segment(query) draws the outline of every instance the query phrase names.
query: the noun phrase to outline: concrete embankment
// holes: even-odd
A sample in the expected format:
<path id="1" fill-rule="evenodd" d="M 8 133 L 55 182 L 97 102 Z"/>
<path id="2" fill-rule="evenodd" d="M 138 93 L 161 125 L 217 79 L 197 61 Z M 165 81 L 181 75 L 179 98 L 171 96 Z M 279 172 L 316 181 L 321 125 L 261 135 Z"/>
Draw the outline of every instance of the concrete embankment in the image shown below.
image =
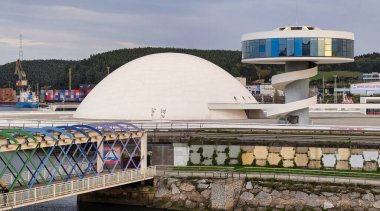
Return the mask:
<path id="1" fill-rule="evenodd" d="M 279 181 L 248 178 L 245 179 L 193 178 L 158 177 L 154 179 L 153 187 L 144 187 L 138 188 L 132 193 L 130 189 L 126 188 L 107 189 L 102 191 L 85 194 L 78 197 L 78 201 L 84 201 L 125 204 L 137 204 L 161 209 L 184 210 L 283 210 L 380 210 L 380 188 L 372 186 L 311 183 L 284 181 Z"/>

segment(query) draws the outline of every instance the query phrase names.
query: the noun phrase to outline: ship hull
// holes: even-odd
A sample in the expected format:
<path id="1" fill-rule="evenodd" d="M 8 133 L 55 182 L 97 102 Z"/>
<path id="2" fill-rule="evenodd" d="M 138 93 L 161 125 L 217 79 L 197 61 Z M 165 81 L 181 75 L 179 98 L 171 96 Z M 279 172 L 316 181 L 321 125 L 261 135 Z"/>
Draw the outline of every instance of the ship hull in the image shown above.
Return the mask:
<path id="1" fill-rule="evenodd" d="M 38 102 L 17 102 L 16 105 L 16 107 L 21 108 L 38 108 L 39 104 Z"/>

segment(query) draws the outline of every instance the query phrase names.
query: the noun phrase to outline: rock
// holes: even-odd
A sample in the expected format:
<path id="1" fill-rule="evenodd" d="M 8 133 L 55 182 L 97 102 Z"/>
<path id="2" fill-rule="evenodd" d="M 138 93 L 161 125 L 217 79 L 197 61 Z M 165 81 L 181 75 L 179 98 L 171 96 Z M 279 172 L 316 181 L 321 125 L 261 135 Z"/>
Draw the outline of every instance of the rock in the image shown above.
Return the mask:
<path id="1" fill-rule="evenodd" d="M 282 160 L 282 159 L 279 153 L 269 153 L 267 160 L 268 160 L 269 165 L 274 166 L 278 166 L 280 161 Z"/>
<path id="2" fill-rule="evenodd" d="M 167 181 L 168 186 L 172 185 L 172 184 L 177 182 L 178 181 L 180 180 L 176 178 L 168 178 Z"/>
<path id="3" fill-rule="evenodd" d="M 254 194 L 256 194 L 260 192 L 262 190 L 258 189 L 255 189 L 255 188 L 250 191 L 250 192 Z"/>
<path id="4" fill-rule="evenodd" d="M 308 198 L 307 196 L 306 204 L 307 206 L 314 207 L 318 207 L 320 205 L 318 201 L 318 196 L 314 194 L 310 194 Z"/>
<path id="5" fill-rule="evenodd" d="M 179 194 L 180 192 L 180 191 L 176 185 L 175 184 L 171 184 L 171 192 L 174 196 L 174 194 Z"/>
<path id="6" fill-rule="evenodd" d="M 282 147 L 282 148 L 280 152 L 282 158 L 286 160 L 289 160 L 294 158 L 295 152 L 294 147 Z"/>
<path id="7" fill-rule="evenodd" d="M 249 180 L 246 184 L 245 188 L 248 190 L 252 189 L 253 188 L 251 180 L 250 182 Z"/>
<path id="8" fill-rule="evenodd" d="M 180 199 L 182 200 L 186 200 L 187 199 L 187 195 L 185 193 L 181 193 L 179 196 Z"/>
<path id="9" fill-rule="evenodd" d="M 380 209 L 380 200 L 377 201 L 373 203 L 373 207 Z"/>
<path id="10" fill-rule="evenodd" d="M 368 194 L 363 195 L 362 199 L 365 200 L 369 200 L 367 201 L 374 202 L 375 200 L 374 195 L 371 193 L 366 193 Z"/>
<path id="11" fill-rule="evenodd" d="M 202 190 L 201 194 L 207 201 L 209 199 L 211 194 L 211 190 L 207 189 L 203 191 Z"/>
<path id="12" fill-rule="evenodd" d="M 172 195 L 170 199 L 170 201 L 175 202 L 179 200 L 179 196 L 177 193 L 176 195 Z"/>
<path id="13" fill-rule="evenodd" d="M 159 186 L 155 194 L 155 197 L 158 198 L 164 197 L 170 194 L 170 191 L 164 186 Z"/>
<path id="14" fill-rule="evenodd" d="M 172 206 L 172 202 L 168 201 L 168 202 L 162 205 L 161 208 L 166 209 L 171 207 Z"/>
<path id="15" fill-rule="evenodd" d="M 355 199 L 360 197 L 362 195 L 360 193 L 356 192 L 351 192 L 350 194 L 349 192 L 350 199 Z"/>
<path id="16" fill-rule="evenodd" d="M 243 153 L 242 156 L 242 165 L 251 165 L 253 163 L 254 159 L 254 157 L 253 152 L 249 152 L 247 153 Z"/>
<path id="17" fill-rule="evenodd" d="M 329 200 L 334 203 L 338 202 L 339 200 L 340 202 L 340 198 L 336 196 L 332 196 L 328 198 L 330 199 Z"/>
<path id="18" fill-rule="evenodd" d="M 189 192 L 194 190 L 195 188 L 195 186 L 190 183 L 186 182 L 185 182 L 181 184 L 179 188 L 184 191 L 185 191 Z"/>
<path id="19" fill-rule="evenodd" d="M 247 202 L 247 201 L 251 201 L 254 197 L 255 196 L 251 193 L 247 192 L 244 192 L 240 195 L 239 200 L 241 200 Z"/>
<path id="20" fill-rule="evenodd" d="M 377 171 L 378 165 L 376 161 L 365 161 L 364 164 L 364 168 L 363 166 L 364 171 Z"/>
<path id="21" fill-rule="evenodd" d="M 194 209 L 195 208 L 197 204 L 196 203 L 189 200 L 186 200 L 185 205 L 186 208 L 189 209 Z"/>
<path id="22" fill-rule="evenodd" d="M 323 204 L 323 209 L 329 209 L 334 207 L 334 206 L 331 202 L 327 201 L 326 200 Z"/>
<path id="23" fill-rule="evenodd" d="M 283 167 L 290 168 L 290 167 L 294 167 L 294 160 L 283 160 Z"/>
<path id="24" fill-rule="evenodd" d="M 272 200 L 272 196 L 268 193 L 264 192 L 260 192 L 255 198 L 258 202 L 260 206 L 269 206 L 271 204 Z"/>
<path id="25" fill-rule="evenodd" d="M 193 201 L 197 202 L 201 202 L 203 201 L 203 197 L 198 192 L 194 191 L 193 191 L 189 197 L 190 200 Z"/>
<path id="26" fill-rule="evenodd" d="M 263 191 L 262 189 L 263 192 L 269 193 L 273 190 L 271 188 L 267 187 L 263 187 Z"/>
<path id="27" fill-rule="evenodd" d="M 207 180 L 205 179 L 201 179 L 196 182 L 200 184 L 203 183 L 207 183 Z"/>
<path id="28" fill-rule="evenodd" d="M 334 194 L 335 193 L 326 192 L 322 192 L 322 196 L 323 195 L 327 197 L 333 196 Z"/>
<path id="29" fill-rule="evenodd" d="M 378 188 L 374 188 L 370 190 L 375 193 L 380 193 L 380 189 Z"/>
<path id="30" fill-rule="evenodd" d="M 209 186 L 209 184 L 208 184 L 200 183 L 202 184 L 198 184 L 197 187 L 199 189 L 207 189 Z"/>
<path id="31" fill-rule="evenodd" d="M 296 199 L 301 200 L 307 200 L 308 196 L 308 194 L 301 191 L 297 191 L 295 197 Z"/>
<path id="32" fill-rule="evenodd" d="M 275 190 L 273 190 L 271 194 L 272 196 L 272 197 L 276 198 L 281 196 L 281 193 L 279 191 Z"/>
<path id="33" fill-rule="evenodd" d="M 295 164 L 299 167 L 306 167 L 309 161 L 308 156 L 307 154 L 296 154 L 296 155 L 294 159 Z"/>
<path id="34" fill-rule="evenodd" d="M 256 161 L 256 165 L 259 166 L 266 166 L 267 164 L 267 160 L 265 159 L 257 159 Z"/>

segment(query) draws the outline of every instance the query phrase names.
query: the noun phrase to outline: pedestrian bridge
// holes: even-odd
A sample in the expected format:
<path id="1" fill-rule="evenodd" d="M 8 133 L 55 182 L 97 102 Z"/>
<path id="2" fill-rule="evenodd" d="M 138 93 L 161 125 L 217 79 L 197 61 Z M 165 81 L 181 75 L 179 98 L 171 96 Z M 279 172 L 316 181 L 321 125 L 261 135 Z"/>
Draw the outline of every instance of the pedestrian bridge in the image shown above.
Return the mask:
<path id="1" fill-rule="evenodd" d="M 6 210 L 61 198 L 145 180 L 152 179 L 155 174 L 155 167 L 147 167 L 147 133 L 133 124 L 122 122 L 106 122 L 108 123 L 81 124 L 77 125 L 35 128 L 19 128 L 0 130 L 0 183 L 3 193 L 0 197 L 0 210 Z"/>

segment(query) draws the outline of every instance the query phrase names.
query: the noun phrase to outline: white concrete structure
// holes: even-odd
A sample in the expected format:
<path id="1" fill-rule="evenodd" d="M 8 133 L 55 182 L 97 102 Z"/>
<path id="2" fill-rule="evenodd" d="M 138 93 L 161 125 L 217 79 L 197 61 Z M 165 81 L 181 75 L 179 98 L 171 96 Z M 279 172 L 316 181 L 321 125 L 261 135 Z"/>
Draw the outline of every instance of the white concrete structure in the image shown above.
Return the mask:
<path id="1" fill-rule="evenodd" d="M 245 87 L 240 84 L 234 77 L 219 67 L 201 58 L 185 54 L 173 53 L 160 53 L 142 57 L 132 61 L 124 65 L 113 72 L 99 83 L 84 100 L 80 105 L 74 115 L 75 118 L 98 119 L 143 120 L 200 120 L 223 119 L 247 119 L 244 109 L 238 110 L 209 110 L 208 105 L 210 103 L 248 104 L 258 103 Z"/>
<path id="2" fill-rule="evenodd" d="M 309 78 L 317 75 L 317 64 L 340 63 L 349 62 L 353 62 L 353 47 L 354 37 L 353 33 L 338 31 L 322 30 L 316 27 L 306 26 L 289 26 L 287 27 L 279 28 L 272 31 L 264 32 L 250 33 L 242 36 L 242 62 L 258 64 L 285 64 L 285 73 L 276 75 L 272 77 L 272 84 L 274 88 L 285 92 L 285 105 L 277 106 L 273 106 L 267 110 L 267 116 L 273 116 L 283 114 L 288 115 L 289 119 L 300 124 L 309 124 L 309 114 L 308 116 L 309 107 L 317 103 L 316 94 L 309 91 Z"/>

